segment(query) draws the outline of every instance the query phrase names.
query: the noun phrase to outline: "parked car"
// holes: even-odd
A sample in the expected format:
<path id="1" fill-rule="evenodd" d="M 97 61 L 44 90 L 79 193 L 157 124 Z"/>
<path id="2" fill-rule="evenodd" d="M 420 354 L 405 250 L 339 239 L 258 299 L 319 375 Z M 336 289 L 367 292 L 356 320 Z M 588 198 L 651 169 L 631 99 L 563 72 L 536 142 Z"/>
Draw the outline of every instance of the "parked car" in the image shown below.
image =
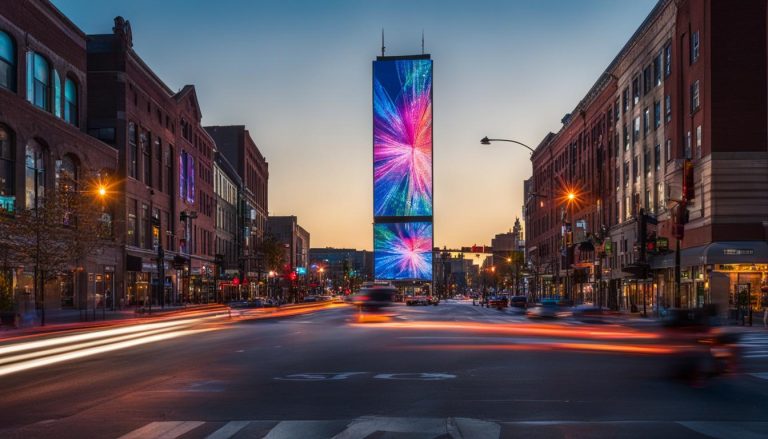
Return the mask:
<path id="1" fill-rule="evenodd" d="M 427 296 L 428 301 L 430 305 L 436 306 L 438 305 L 440 301 L 439 297 L 429 295 L 431 296 Z"/>
<path id="2" fill-rule="evenodd" d="M 510 299 L 510 306 L 514 308 L 520 308 L 525 309 L 527 306 L 527 297 L 525 296 L 512 296 Z"/>
<path id="3" fill-rule="evenodd" d="M 426 296 L 422 295 L 416 295 L 412 296 L 406 296 L 405 301 L 406 305 L 412 306 L 421 305 L 431 305 L 430 299 Z"/>
<path id="4" fill-rule="evenodd" d="M 578 320 L 589 323 L 606 323 L 612 314 L 608 308 L 604 308 L 593 305 L 580 305 L 573 308 L 572 313 L 573 317 Z"/>

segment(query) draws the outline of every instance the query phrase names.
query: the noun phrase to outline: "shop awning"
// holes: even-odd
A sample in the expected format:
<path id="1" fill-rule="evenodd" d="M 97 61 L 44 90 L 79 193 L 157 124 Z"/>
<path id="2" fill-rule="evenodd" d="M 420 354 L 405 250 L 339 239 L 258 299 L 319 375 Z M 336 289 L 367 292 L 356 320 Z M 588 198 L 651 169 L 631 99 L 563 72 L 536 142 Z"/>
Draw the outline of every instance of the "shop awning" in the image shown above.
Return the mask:
<path id="1" fill-rule="evenodd" d="M 681 267 L 705 265 L 753 263 L 768 263 L 768 241 L 723 241 L 681 250 Z M 652 269 L 673 268 L 675 263 L 675 253 L 673 252 L 653 257 L 650 263 Z"/>

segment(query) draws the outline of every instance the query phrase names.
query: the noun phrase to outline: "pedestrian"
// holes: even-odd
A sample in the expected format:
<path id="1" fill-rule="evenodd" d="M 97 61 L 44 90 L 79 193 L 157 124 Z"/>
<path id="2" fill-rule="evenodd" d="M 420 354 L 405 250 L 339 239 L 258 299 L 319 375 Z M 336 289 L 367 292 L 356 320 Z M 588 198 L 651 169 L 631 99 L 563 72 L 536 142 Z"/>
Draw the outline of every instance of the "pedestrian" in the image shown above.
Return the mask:
<path id="1" fill-rule="evenodd" d="M 768 292 L 764 293 L 762 297 L 762 301 L 761 305 L 763 306 L 764 310 L 763 319 L 764 327 L 768 329 Z"/>

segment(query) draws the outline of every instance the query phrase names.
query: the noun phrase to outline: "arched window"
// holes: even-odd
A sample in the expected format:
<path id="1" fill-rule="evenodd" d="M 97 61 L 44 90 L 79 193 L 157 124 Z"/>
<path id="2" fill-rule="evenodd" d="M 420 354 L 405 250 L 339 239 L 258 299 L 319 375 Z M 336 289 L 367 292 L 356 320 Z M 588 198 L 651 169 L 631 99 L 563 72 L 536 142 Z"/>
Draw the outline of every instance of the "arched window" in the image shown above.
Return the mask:
<path id="1" fill-rule="evenodd" d="M 67 77 L 65 81 L 64 96 L 65 94 L 64 113 L 64 120 L 73 125 L 78 126 L 78 91 L 77 84 L 71 79 Z"/>
<path id="2" fill-rule="evenodd" d="M 71 156 L 67 155 L 63 157 L 63 159 L 56 162 L 56 187 L 57 191 L 66 191 L 64 192 L 76 191 L 78 186 L 78 168 L 76 163 Z"/>
<path id="3" fill-rule="evenodd" d="M 15 45 L 12 39 L 7 33 L 0 31 L 0 86 L 15 91 L 16 64 Z"/>
<path id="4" fill-rule="evenodd" d="M 0 124 L 0 211 L 13 211 L 15 203 L 15 147 L 10 130 Z"/>
<path id="5" fill-rule="evenodd" d="M 39 206 L 45 191 L 45 165 L 42 146 L 33 140 L 26 145 L 25 160 L 25 204 L 26 208 L 31 209 Z"/>
<path id="6" fill-rule="evenodd" d="M 51 70 L 48 62 L 44 57 L 37 53 L 33 52 L 27 52 L 27 100 L 36 106 L 50 112 L 51 106 L 50 92 L 51 84 Z"/>
<path id="7" fill-rule="evenodd" d="M 55 116 L 61 118 L 62 114 L 61 109 L 61 82 L 60 77 L 57 71 L 54 69 L 52 70 L 53 78 L 53 111 Z"/>

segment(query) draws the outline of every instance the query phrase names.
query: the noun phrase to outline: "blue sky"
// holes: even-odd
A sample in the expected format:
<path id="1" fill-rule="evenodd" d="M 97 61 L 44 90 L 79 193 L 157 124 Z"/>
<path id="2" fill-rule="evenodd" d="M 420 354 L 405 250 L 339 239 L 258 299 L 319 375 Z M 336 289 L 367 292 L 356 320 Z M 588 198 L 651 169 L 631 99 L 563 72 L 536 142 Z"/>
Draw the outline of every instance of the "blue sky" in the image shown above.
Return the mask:
<path id="1" fill-rule="evenodd" d="M 522 207 L 522 181 L 532 173 L 527 151 L 510 143 L 481 148 L 478 140 L 484 136 L 516 139 L 533 147 L 550 131 L 558 131 L 562 115 L 572 110 L 653 7 L 655 0 L 507 1 L 334 0 L 330 1 L 164 0 L 53 0 L 54 4 L 86 33 L 110 33 L 116 14 L 131 21 L 135 50 L 173 90 L 194 83 L 200 100 L 204 124 L 245 124 L 270 164 L 269 209 L 273 215 L 297 215 L 300 223 L 311 233 L 311 245 L 372 249 L 371 61 L 380 53 L 380 33 L 385 28 L 387 55 L 420 54 L 423 29 L 426 49 L 434 61 L 434 139 L 435 245 L 452 247 L 489 243 L 494 234 L 510 230 Z"/>

